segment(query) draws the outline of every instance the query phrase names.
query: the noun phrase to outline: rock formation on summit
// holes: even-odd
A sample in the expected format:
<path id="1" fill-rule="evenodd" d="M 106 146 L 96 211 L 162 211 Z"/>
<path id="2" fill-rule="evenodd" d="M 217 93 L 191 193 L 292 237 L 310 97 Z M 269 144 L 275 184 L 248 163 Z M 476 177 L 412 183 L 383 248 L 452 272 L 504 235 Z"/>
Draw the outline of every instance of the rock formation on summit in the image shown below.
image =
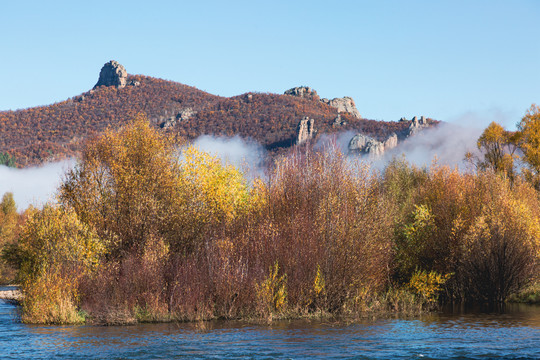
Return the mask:
<path id="1" fill-rule="evenodd" d="M 305 86 L 291 88 L 283 93 L 286 95 L 294 96 L 322 102 L 327 105 L 331 106 L 335 108 L 340 112 L 345 112 L 349 113 L 357 118 L 361 118 L 361 116 L 355 105 L 354 101 L 351 97 L 335 98 L 331 100 L 324 98 L 320 99 L 316 91 L 309 87 Z"/>
<path id="2" fill-rule="evenodd" d="M 424 116 L 421 116 L 419 120 L 417 117 L 418 116 L 414 116 L 408 130 L 408 136 L 413 136 L 415 135 L 423 129 L 424 129 L 430 126 L 430 125 L 427 120 Z"/>
<path id="3" fill-rule="evenodd" d="M 104 64 L 100 72 L 99 79 L 94 88 L 101 86 L 115 86 L 118 88 L 122 88 L 126 86 L 127 80 L 127 72 L 123 65 L 119 64 L 116 60 L 112 60 Z"/>
<path id="4" fill-rule="evenodd" d="M 424 116 L 419 117 L 415 116 L 410 120 L 404 117 L 400 118 L 399 122 L 406 122 L 410 121 L 409 127 L 401 133 L 400 139 L 402 137 L 406 138 L 417 134 L 424 129 L 425 129 L 437 124 L 433 120 L 429 119 Z"/>
<path id="5" fill-rule="evenodd" d="M 297 127 L 296 145 L 300 145 L 304 143 L 313 138 L 314 134 L 315 134 L 314 125 L 314 119 L 310 119 L 309 117 L 304 117 L 299 123 Z"/>
<path id="6" fill-rule="evenodd" d="M 287 95 L 299 97 L 317 101 L 320 99 L 316 91 L 310 88 L 311 87 L 302 86 L 300 87 L 295 87 L 288 90 L 283 93 Z"/>

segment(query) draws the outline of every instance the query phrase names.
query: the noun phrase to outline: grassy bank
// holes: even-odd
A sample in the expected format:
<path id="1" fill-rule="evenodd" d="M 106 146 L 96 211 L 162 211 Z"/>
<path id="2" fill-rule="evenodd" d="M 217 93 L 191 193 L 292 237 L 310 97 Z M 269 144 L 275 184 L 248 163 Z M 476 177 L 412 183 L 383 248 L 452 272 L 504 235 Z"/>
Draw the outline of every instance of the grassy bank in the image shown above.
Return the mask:
<path id="1" fill-rule="evenodd" d="M 437 308 L 437 303 L 427 302 L 413 293 L 406 290 L 390 290 L 382 294 L 373 294 L 371 298 L 367 299 L 353 307 L 349 307 L 345 311 L 331 312 L 321 309 L 294 308 L 288 307 L 280 310 L 267 313 L 253 312 L 246 312 L 236 316 L 219 315 L 211 312 L 199 313 L 153 312 L 152 309 L 136 307 L 132 309 L 107 309 L 106 313 L 96 312 L 92 314 L 85 313 L 85 323 L 99 325 L 131 325 L 139 323 L 184 322 L 195 322 L 217 320 L 239 320 L 257 323 L 271 323 L 272 321 L 300 319 L 323 320 L 353 321 L 370 318 L 416 317 L 429 312 Z"/>
<path id="2" fill-rule="evenodd" d="M 22 320 L 31 323 L 75 323 L 90 322 L 110 324 L 161 321 L 190 321 L 216 319 L 260 319 L 314 317 L 359 317 L 389 314 L 416 314 L 429 310 L 446 301 L 481 302 L 504 302 L 510 294 L 522 289 L 538 272 L 540 202 L 537 191 L 527 182 L 486 171 L 466 173 L 436 165 L 428 169 L 419 169 L 402 160 L 394 160 L 379 174 L 360 161 L 353 161 L 331 148 L 316 152 L 308 148 L 298 148 L 291 154 L 276 160 L 263 178 L 249 181 L 239 169 L 221 163 L 218 159 L 189 146 L 178 149 L 178 143 L 156 132 L 142 119 L 118 131 L 111 131 L 89 142 L 78 167 L 68 173 L 59 190 L 59 203 L 26 211 L 15 245 L 3 256 L 16 266 L 25 298 L 22 305 Z"/>
<path id="3" fill-rule="evenodd" d="M 540 304 L 540 282 L 536 282 L 522 289 L 518 292 L 510 296 L 508 300 L 510 302 L 523 303 L 536 304 Z"/>

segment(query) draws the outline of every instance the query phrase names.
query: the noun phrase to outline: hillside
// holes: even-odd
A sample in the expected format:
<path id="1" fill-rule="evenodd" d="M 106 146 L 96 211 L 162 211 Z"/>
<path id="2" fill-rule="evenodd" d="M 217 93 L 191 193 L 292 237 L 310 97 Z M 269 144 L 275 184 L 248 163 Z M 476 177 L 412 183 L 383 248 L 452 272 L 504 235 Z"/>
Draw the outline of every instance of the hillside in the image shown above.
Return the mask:
<path id="1" fill-rule="evenodd" d="M 139 75 L 126 74 L 121 85 L 110 85 L 104 83 L 85 93 L 55 104 L 14 111 L 0 111 L 0 154 L 15 159 L 16 166 L 23 167 L 77 155 L 86 137 L 99 133 L 108 127 L 118 127 L 126 123 L 139 113 L 145 113 L 154 126 L 168 132 L 175 132 L 190 140 L 204 134 L 223 136 L 237 135 L 258 141 L 271 152 L 295 144 L 295 133 L 300 119 L 306 116 L 315 120 L 316 136 L 348 130 L 360 131 L 382 140 L 392 133 L 403 134 L 410 122 L 386 122 L 363 119 L 342 111 L 340 124 L 334 124 L 339 111 L 334 107 L 313 98 L 265 93 L 249 93 L 228 98 L 216 96 L 180 83 Z"/>

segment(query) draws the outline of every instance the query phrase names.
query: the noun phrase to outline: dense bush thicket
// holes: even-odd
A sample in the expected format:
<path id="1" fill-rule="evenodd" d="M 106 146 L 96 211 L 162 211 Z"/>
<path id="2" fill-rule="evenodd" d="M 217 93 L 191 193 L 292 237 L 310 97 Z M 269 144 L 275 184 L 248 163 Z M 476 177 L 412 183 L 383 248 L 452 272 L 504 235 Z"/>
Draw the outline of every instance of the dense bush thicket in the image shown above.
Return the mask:
<path id="1" fill-rule="evenodd" d="M 86 320 L 108 323 L 250 317 L 333 315 L 359 315 L 376 311 L 410 311 L 429 308 L 440 301 L 500 302 L 537 278 L 540 254 L 540 203 L 538 191 L 528 182 L 489 170 L 467 173 L 435 165 L 428 169 L 419 169 L 402 160 L 395 160 L 380 174 L 330 148 L 316 152 L 303 148 L 275 161 L 264 178 L 248 182 L 239 170 L 189 146 L 179 148 L 173 139 L 157 132 L 142 118 L 118 131 L 110 131 L 88 142 L 78 167 L 68 173 L 61 187 L 58 204 L 27 211 L 18 242 L 4 257 L 17 264 L 24 293 L 23 318 L 29 322 L 73 323 Z"/>
<path id="2" fill-rule="evenodd" d="M 400 195 L 400 199 L 409 196 L 402 205 L 400 221 L 396 224 L 394 277 L 397 281 L 403 283 L 419 270 L 427 270 L 450 276 L 444 290 L 448 300 L 500 302 L 533 278 L 538 261 L 540 238 L 538 193 L 527 183 L 519 181 L 511 184 L 509 179 L 491 172 L 482 172 L 475 174 L 461 174 L 457 171 L 442 167 L 435 167 L 426 172 L 411 169 L 400 164 L 392 164 L 386 169 L 385 182 L 395 189 L 403 178 L 411 177 L 402 190 L 407 195 Z M 421 182 L 411 193 L 408 182 Z"/>
<path id="3" fill-rule="evenodd" d="M 9 258 L 17 246 L 18 233 L 24 217 L 18 214 L 15 202 L 12 193 L 5 193 L 0 204 L 0 250 L 5 254 L 4 258 Z M 18 265 L 14 258 L 11 262 L 15 264 L 15 266 L 10 266 L 8 262 L 0 260 L 0 283 L 4 284 L 12 281 L 15 276 L 15 269 Z"/>

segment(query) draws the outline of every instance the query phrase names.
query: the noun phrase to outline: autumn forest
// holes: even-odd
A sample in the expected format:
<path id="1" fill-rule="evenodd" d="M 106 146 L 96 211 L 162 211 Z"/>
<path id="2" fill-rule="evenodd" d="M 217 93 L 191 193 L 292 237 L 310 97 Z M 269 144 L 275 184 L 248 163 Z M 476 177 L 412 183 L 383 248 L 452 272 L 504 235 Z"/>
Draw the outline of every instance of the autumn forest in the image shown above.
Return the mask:
<path id="1" fill-rule="evenodd" d="M 126 124 L 138 114 L 145 114 L 154 127 L 190 140 L 204 134 L 227 136 L 237 135 L 257 141 L 270 151 L 278 151 L 294 144 L 295 131 L 299 120 L 305 116 L 316 119 L 318 133 L 334 133 L 351 129 L 384 138 L 393 133 L 398 133 L 406 128 L 407 123 L 377 121 L 358 118 L 345 113 L 341 113 L 344 124 L 338 128 L 332 125 L 338 113 L 335 108 L 319 102 L 292 96 L 263 93 L 249 93 L 229 98 L 219 97 L 180 83 L 139 75 L 129 75 L 127 83 L 138 84 L 121 88 L 110 86 L 102 86 L 67 100 L 52 105 L 30 108 L 22 110 L 0 112 L 0 163 L 21 167 L 79 156 L 86 138 L 97 135 L 109 127 L 116 128 Z M 178 120 L 169 127 L 163 125 L 170 119 L 175 120 L 175 116 L 185 108 L 193 112 L 193 116 Z"/>

